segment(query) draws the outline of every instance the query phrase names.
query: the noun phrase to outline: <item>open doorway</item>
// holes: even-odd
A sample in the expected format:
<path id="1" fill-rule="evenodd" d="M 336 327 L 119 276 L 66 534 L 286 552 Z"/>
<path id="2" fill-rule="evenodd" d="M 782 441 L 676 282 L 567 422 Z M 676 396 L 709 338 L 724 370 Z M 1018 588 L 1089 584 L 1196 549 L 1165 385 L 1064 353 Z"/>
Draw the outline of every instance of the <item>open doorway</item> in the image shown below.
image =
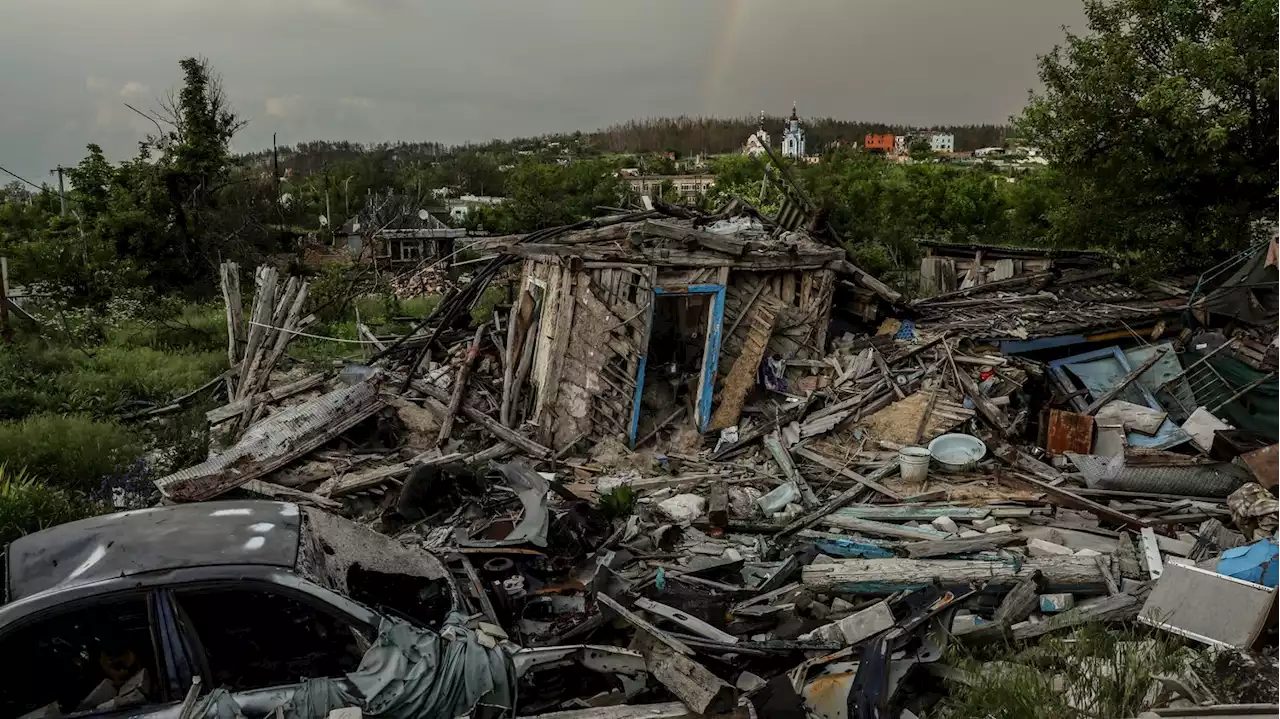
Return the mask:
<path id="1" fill-rule="evenodd" d="M 685 408 L 700 430 L 705 430 L 710 414 L 712 393 L 717 370 L 725 289 L 720 285 L 694 285 L 676 290 L 655 289 L 650 311 L 648 345 L 639 365 L 629 437 L 633 447 L 638 437 L 645 436 L 678 409 Z"/>

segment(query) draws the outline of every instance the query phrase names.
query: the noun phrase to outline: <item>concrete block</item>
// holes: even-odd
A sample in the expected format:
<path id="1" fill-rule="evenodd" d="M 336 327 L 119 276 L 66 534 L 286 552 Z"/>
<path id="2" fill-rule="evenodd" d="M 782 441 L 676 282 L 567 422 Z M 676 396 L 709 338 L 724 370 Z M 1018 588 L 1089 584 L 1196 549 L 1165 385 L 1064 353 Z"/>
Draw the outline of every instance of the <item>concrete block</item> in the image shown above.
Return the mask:
<path id="1" fill-rule="evenodd" d="M 358 707 L 349 707 L 331 710 L 328 714 L 326 719 L 362 719 L 362 710 Z"/>
<path id="2" fill-rule="evenodd" d="M 967 615 L 956 615 L 953 620 L 951 629 L 952 633 L 958 634 L 965 633 L 989 622 L 978 615 L 969 614 Z"/>
<path id="3" fill-rule="evenodd" d="M 747 671 L 745 671 L 740 674 L 735 683 L 736 687 L 743 692 L 751 692 L 765 686 L 767 682 L 759 676 Z"/>
<path id="4" fill-rule="evenodd" d="M 949 517 L 945 516 L 941 516 L 934 519 L 931 523 L 934 528 L 950 534 L 958 534 L 960 530 L 956 522 Z"/>
<path id="5" fill-rule="evenodd" d="M 832 613 L 848 613 L 854 610 L 855 604 L 838 597 L 833 599 L 832 600 L 830 606 Z"/>
<path id="6" fill-rule="evenodd" d="M 818 554 L 813 560 L 810 564 L 830 564 L 837 563 L 837 560 L 834 558 L 824 554 Z"/>
<path id="7" fill-rule="evenodd" d="M 1027 541 L 1026 546 L 1029 556 L 1034 557 L 1068 556 L 1073 554 L 1073 551 L 1068 547 L 1036 538 L 1032 538 Z"/>
<path id="8" fill-rule="evenodd" d="M 983 536 L 983 532 L 972 530 L 966 530 L 959 533 L 960 538 L 971 538 Z"/>
<path id="9" fill-rule="evenodd" d="M 991 528 L 997 526 L 997 520 L 993 517 L 987 517 L 982 519 L 976 520 L 971 523 L 974 529 L 985 532 Z"/>
<path id="10" fill-rule="evenodd" d="M 1133 594 L 1144 589 L 1148 583 L 1146 580 L 1138 580 L 1130 578 L 1121 578 L 1119 588 L 1122 593 Z"/>
<path id="11" fill-rule="evenodd" d="M 995 534 L 1012 533 L 1014 530 L 1012 526 L 1007 524 L 998 524 L 985 530 L 985 533 L 990 534 Z"/>
<path id="12" fill-rule="evenodd" d="M 886 602 L 882 601 L 868 608 L 835 622 L 821 626 L 801 638 L 814 638 L 826 641 L 854 644 L 893 626 L 895 621 L 892 612 Z"/>
<path id="13" fill-rule="evenodd" d="M 1074 595 L 1067 593 L 1057 593 L 1053 594 L 1043 594 L 1039 596 L 1039 607 L 1041 612 L 1049 614 L 1058 613 L 1072 609 L 1075 605 L 1075 600 Z"/>

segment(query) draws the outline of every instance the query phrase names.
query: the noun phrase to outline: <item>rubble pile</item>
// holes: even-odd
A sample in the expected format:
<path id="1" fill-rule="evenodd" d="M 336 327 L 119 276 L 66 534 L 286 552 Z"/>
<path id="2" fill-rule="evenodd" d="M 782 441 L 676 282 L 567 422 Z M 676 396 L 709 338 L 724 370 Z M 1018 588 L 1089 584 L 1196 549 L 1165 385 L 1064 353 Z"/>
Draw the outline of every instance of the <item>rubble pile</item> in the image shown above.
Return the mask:
<path id="1" fill-rule="evenodd" d="M 280 333 L 262 367 L 251 352 L 232 351 L 233 402 L 208 414 L 222 443 L 207 461 L 157 481 L 166 502 L 190 502 L 245 492 L 342 513 L 406 545 L 435 555 L 451 569 L 460 631 L 509 658 L 520 685 L 511 715 L 558 717 L 825 716 L 944 716 L 946 687 L 966 680 L 947 657 L 1072 632 L 1090 623 L 1184 643 L 1190 653 L 1248 657 L 1274 676 L 1275 622 L 1277 531 L 1275 417 L 1270 438 L 1232 426 L 1232 416 L 1260 385 L 1225 380 L 1211 361 L 1235 339 L 1207 348 L 1198 329 L 1165 320 L 1191 301 L 1184 290 L 1165 282 L 1158 300 L 1110 287 L 1108 271 L 1046 269 L 982 284 L 981 250 L 955 290 L 911 303 L 848 263 L 838 251 L 739 206 L 713 217 L 665 208 L 592 220 L 519 238 L 459 287 L 411 334 L 386 342 L 374 361 L 333 374 L 268 373 L 289 337 Z M 1189 707 L 1276 701 L 1227 696 L 1191 671 L 1143 686 L 1142 709 L 1170 717 Z M 485 325 L 469 328 L 469 308 L 506 264 L 524 263 L 515 301 Z M 880 317 L 863 332 L 838 315 L 847 296 L 878 305 Z M 257 302 L 252 316 L 300 324 L 292 310 Z M 692 336 L 693 360 L 649 339 Z M 238 294 L 228 292 L 228 319 L 240 337 Z M 1131 329 L 1110 340 L 1097 323 Z M 674 294 L 684 303 L 667 315 L 660 304 Z"/>

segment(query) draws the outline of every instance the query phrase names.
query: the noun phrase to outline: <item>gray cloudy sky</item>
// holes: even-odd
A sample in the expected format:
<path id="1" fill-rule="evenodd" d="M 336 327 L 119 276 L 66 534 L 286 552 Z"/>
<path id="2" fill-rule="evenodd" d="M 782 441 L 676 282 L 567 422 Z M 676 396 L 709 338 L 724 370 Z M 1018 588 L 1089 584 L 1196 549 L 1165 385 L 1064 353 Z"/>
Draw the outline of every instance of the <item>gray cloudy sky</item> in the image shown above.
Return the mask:
<path id="1" fill-rule="evenodd" d="M 240 151 L 267 147 L 274 131 L 283 145 L 311 139 L 475 141 L 599 127 L 633 118 L 686 114 L 740 116 L 760 111 L 785 114 L 794 100 L 803 115 L 912 124 L 1001 122 L 1020 108 L 1035 80 L 1035 57 L 1062 39 L 1061 25 L 1083 29 L 1081 0 L 404 0 L 6 0 L 0 18 L 0 164 L 41 183 L 55 164 L 76 163 L 88 142 L 98 142 L 113 161 L 130 156 L 150 125 L 123 104 L 154 106 L 157 95 L 178 83 L 180 57 L 203 54 L 220 70 L 233 105 L 250 123 L 235 142 Z"/>

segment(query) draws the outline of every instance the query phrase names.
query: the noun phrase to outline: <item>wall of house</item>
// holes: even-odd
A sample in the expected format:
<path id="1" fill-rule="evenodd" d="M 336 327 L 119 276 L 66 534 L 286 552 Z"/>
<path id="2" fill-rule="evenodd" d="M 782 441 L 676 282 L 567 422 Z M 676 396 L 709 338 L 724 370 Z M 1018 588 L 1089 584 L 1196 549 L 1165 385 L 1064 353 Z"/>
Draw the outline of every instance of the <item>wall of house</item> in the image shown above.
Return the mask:
<path id="1" fill-rule="evenodd" d="M 673 290 L 690 285 L 725 284 L 726 292 L 718 373 L 723 379 L 744 347 L 750 326 L 749 313 L 766 302 L 777 311 L 777 322 L 766 351 L 791 359 L 817 359 L 825 345 L 835 274 L 828 270 L 801 272 L 752 272 L 712 268 L 691 269 L 613 266 L 608 263 L 584 263 L 576 272 L 553 263 L 525 262 L 523 286 L 534 284 L 544 287 L 542 318 L 531 381 L 537 392 L 535 416 L 543 442 L 557 448 L 585 434 L 597 438 L 612 435 L 625 436 L 629 427 L 640 357 L 648 348 L 650 307 L 654 286 Z"/>
<path id="2" fill-rule="evenodd" d="M 744 313 L 751 313 L 760 303 L 769 302 L 779 308 L 775 327 L 766 350 L 766 356 L 776 353 L 786 359 L 818 359 L 823 355 L 834 287 L 834 272 L 829 270 L 773 272 L 735 271 L 731 274 L 725 302 L 724 333 L 719 370 L 723 377 L 741 352 L 749 332 L 750 323 Z"/>

